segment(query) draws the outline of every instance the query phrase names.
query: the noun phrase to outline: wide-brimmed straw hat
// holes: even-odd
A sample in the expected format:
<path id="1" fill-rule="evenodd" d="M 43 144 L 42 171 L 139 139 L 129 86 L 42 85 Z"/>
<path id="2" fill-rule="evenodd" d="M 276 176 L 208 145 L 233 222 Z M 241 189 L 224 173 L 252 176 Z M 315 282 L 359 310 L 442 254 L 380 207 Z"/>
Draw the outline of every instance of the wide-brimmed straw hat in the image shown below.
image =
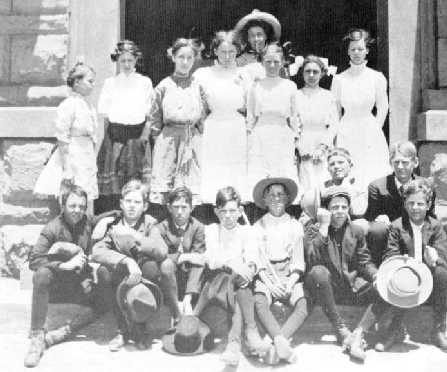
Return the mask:
<path id="1" fill-rule="evenodd" d="M 130 322 L 141 323 L 147 321 L 152 314 L 157 311 L 163 302 L 163 298 L 161 290 L 155 283 L 143 278 L 137 285 L 131 286 L 128 285 L 125 278 L 118 286 L 116 294 L 118 304 L 121 310 L 126 316 L 127 321 Z"/>
<path id="2" fill-rule="evenodd" d="M 194 355 L 206 352 L 212 349 L 214 345 L 214 338 L 207 324 L 206 324 L 197 317 L 191 315 L 187 315 L 181 317 L 175 329 L 162 337 L 163 349 L 169 353 L 179 355 Z"/>
<path id="3" fill-rule="evenodd" d="M 261 208 L 266 209 L 264 198 L 264 192 L 270 185 L 275 184 L 280 184 L 284 186 L 288 195 L 288 200 L 287 205 L 290 205 L 295 199 L 297 195 L 298 191 L 298 187 L 295 181 L 289 178 L 281 177 L 269 177 L 261 180 L 256 184 L 253 190 L 253 199 L 256 205 Z"/>
<path id="4" fill-rule="evenodd" d="M 377 289 L 380 295 L 384 300 L 393 305 L 402 308 L 410 308 L 415 307 L 425 302 L 431 294 L 433 286 L 433 279 L 430 270 L 427 265 L 408 256 L 397 255 L 390 258 L 383 262 L 379 268 L 376 281 Z"/>
<path id="5" fill-rule="evenodd" d="M 278 41 L 281 36 L 281 25 L 277 18 L 271 14 L 266 12 L 263 12 L 255 8 L 251 13 L 245 16 L 238 21 L 234 29 L 236 36 L 239 40 L 243 40 L 241 33 L 248 22 L 256 20 L 263 21 L 271 25 L 273 29 L 274 38 L 275 39 L 271 41 Z"/>

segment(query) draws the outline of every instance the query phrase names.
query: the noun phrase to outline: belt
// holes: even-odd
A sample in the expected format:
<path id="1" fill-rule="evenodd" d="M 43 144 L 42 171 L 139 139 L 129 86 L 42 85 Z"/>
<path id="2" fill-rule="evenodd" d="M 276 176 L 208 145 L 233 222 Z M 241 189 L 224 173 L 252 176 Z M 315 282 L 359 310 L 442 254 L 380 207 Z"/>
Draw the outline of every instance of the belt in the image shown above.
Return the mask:
<path id="1" fill-rule="evenodd" d="M 110 139 L 114 142 L 126 143 L 129 139 L 136 139 L 140 138 L 145 126 L 145 122 L 135 125 L 128 125 L 116 123 L 109 122 L 109 125 L 107 131 Z"/>
<path id="2" fill-rule="evenodd" d="M 270 263 L 274 264 L 283 263 L 289 261 L 290 261 L 290 257 L 286 257 L 286 258 L 279 260 L 270 260 L 269 259 Z"/>

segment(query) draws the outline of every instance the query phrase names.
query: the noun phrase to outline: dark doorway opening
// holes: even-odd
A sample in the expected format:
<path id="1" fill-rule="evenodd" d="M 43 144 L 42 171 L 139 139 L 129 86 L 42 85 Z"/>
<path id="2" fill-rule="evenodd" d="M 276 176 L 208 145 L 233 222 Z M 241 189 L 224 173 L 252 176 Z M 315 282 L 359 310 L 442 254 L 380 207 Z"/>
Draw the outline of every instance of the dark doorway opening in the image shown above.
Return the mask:
<path id="1" fill-rule="evenodd" d="M 207 46 L 216 30 L 231 29 L 239 19 L 256 8 L 274 14 L 282 24 L 282 42 L 289 41 L 293 42 L 295 52 L 299 55 L 315 54 L 329 59 L 329 63 L 337 66 L 339 72 L 347 68 L 349 64 L 346 50 L 342 46 L 342 38 L 350 27 L 360 27 L 368 29 L 378 40 L 376 47 L 371 50 L 369 56 L 369 66 L 381 71 L 387 76 L 387 61 L 388 57 L 386 48 L 387 30 L 386 21 L 384 16 L 387 0 L 328 0 L 322 1 L 306 0 L 133 0 L 125 0 L 124 5 L 124 37 L 133 40 L 141 47 L 144 57 L 140 70 L 151 78 L 155 86 L 163 78 L 172 72 L 173 66 L 166 56 L 166 50 L 177 37 L 186 37 L 194 27 L 194 35 L 200 36 Z M 322 82 L 322 86 L 328 88 L 332 78 L 327 78 Z M 388 139 L 388 127 L 386 123 L 384 130 Z M 299 88 L 302 83 L 298 77 L 297 82 Z"/>

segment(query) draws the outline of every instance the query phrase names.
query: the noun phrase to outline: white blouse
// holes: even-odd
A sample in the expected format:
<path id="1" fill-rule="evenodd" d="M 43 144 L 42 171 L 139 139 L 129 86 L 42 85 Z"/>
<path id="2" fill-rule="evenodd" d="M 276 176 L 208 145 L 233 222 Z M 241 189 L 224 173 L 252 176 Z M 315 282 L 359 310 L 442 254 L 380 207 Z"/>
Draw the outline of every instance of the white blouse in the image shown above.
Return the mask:
<path id="1" fill-rule="evenodd" d="M 99 98 L 98 107 L 98 112 L 105 115 L 110 122 L 129 125 L 136 125 L 146 121 L 146 117 L 150 113 L 153 95 L 153 88 L 151 79 L 138 73 L 134 72 L 128 75 L 121 73 L 115 76 L 106 79 Z"/>

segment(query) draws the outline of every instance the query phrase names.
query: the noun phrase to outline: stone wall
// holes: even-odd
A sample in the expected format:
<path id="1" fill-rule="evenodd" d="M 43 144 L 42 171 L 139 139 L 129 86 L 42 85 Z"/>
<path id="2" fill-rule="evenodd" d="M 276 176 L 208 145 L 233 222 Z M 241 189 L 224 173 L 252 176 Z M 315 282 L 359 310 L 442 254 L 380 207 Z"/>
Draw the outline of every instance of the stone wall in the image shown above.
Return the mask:
<path id="1" fill-rule="evenodd" d="M 53 133 L 54 108 L 63 100 L 67 93 L 65 82 L 69 47 L 69 0 L 0 0 L 0 275 L 11 275 L 16 277 L 31 245 L 35 242 L 41 228 L 54 214 L 50 209 L 48 200 L 36 199 L 32 192 L 34 184 L 54 144 Z"/>

